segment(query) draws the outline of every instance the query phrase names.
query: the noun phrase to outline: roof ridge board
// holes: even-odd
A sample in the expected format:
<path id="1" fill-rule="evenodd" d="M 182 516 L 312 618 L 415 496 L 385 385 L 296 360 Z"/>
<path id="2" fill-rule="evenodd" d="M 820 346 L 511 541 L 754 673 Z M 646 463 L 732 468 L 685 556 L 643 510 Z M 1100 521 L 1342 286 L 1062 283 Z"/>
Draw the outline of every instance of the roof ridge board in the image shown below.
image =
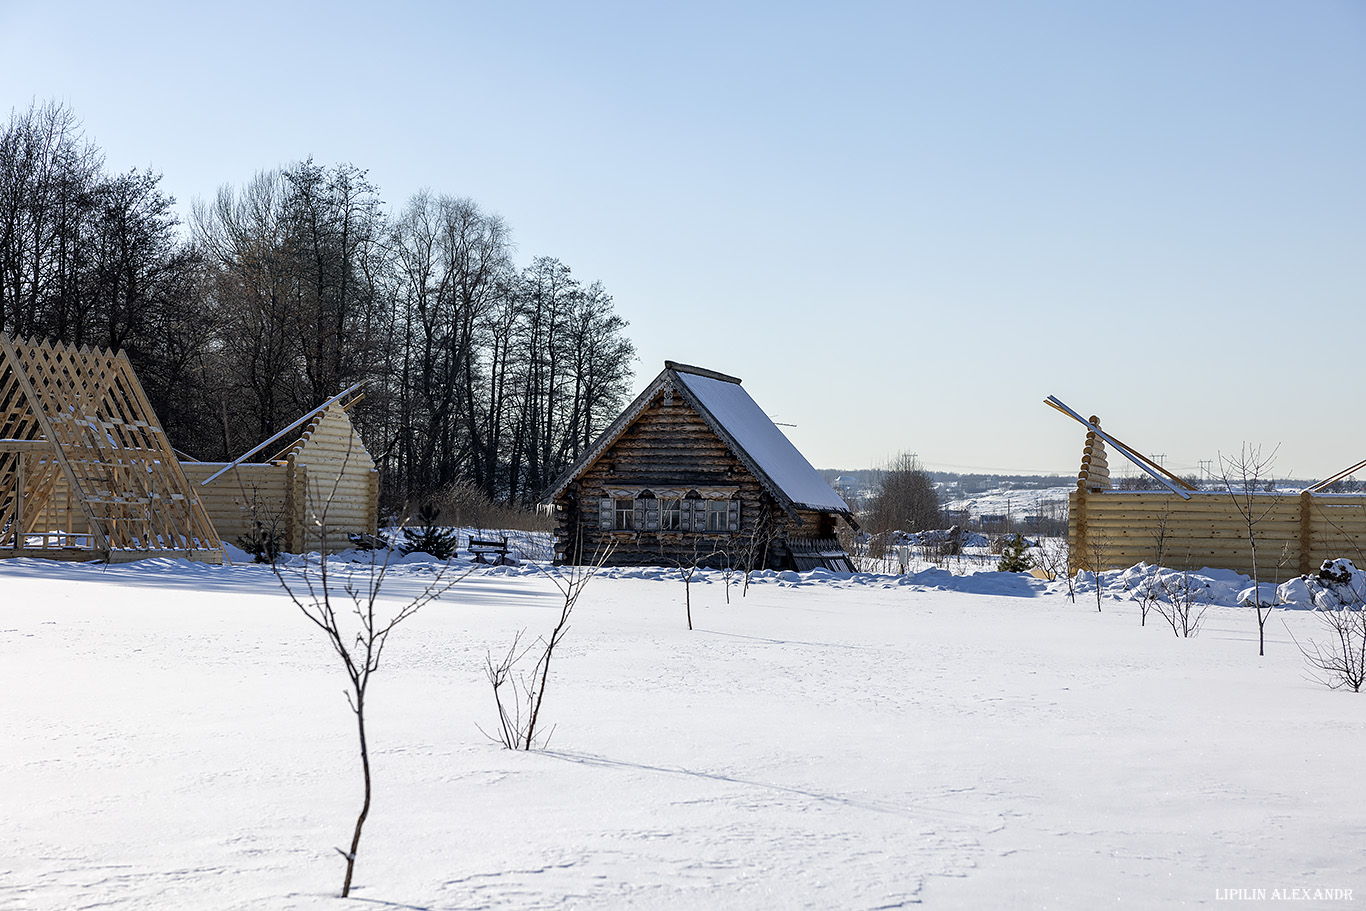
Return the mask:
<path id="1" fill-rule="evenodd" d="M 669 360 L 665 360 L 665 369 L 680 373 L 687 373 L 731 383 L 738 385 L 742 384 L 742 379 L 705 368 L 681 363 Z"/>

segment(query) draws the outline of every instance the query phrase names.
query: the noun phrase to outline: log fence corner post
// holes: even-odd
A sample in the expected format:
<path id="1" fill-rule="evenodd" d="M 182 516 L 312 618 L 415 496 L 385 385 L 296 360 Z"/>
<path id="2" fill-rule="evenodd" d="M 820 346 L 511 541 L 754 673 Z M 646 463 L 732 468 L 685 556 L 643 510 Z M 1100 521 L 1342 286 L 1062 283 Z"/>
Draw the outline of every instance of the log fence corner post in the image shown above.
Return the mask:
<path id="1" fill-rule="evenodd" d="M 1310 490 L 1304 490 L 1299 497 L 1299 557 L 1298 570 L 1301 575 L 1308 575 L 1313 569 L 1313 550 L 1312 527 L 1313 494 Z"/>
<path id="2" fill-rule="evenodd" d="M 1084 568 L 1084 557 L 1086 545 L 1087 494 L 1085 473 L 1084 469 L 1078 477 L 1076 489 L 1071 496 L 1069 530 L 1068 565 L 1067 569 L 1069 576 L 1074 576 L 1079 569 Z"/>

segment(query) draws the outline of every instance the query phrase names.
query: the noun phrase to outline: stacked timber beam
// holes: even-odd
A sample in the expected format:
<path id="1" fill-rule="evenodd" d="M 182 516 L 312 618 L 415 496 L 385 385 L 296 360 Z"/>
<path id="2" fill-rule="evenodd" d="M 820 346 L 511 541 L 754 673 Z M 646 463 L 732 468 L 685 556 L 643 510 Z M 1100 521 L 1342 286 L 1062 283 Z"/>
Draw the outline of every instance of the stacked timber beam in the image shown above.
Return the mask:
<path id="1" fill-rule="evenodd" d="M 1112 488 L 1104 441 L 1099 437 L 1095 430 L 1089 430 L 1086 437 L 1081 468 L 1079 475 L 1079 487 L 1086 490 L 1104 490 Z M 1089 421 L 1096 427 L 1100 426 L 1099 417 L 1092 415 Z"/>
<path id="2" fill-rule="evenodd" d="M 1090 429 L 1087 433 L 1076 489 L 1069 494 L 1069 552 L 1072 556 L 1071 573 L 1082 567 L 1097 571 L 1094 565 L 1099 542 L 1087 541 L 1087 519 L 1088 492 L 1110 490 L 1111 484 L 1108 463 L 1104 442 L 1095 429 Z M 1100 419 L 1093 414 L 1089 419 L 1092 428 L 1100 428 Z"/>
<path id="3" fill-rule="evenodd" d="M 309 425 L 301 437 L 285 454 L 291 480 L 287 492 L 290 521 L 286 530 L 286 549 L 291 552 L 333 551 L 349 547 L 348 533 L 376 534 L 378 521 L 378 472 L 342 406 L 334 403 L 323 410 Z"/>

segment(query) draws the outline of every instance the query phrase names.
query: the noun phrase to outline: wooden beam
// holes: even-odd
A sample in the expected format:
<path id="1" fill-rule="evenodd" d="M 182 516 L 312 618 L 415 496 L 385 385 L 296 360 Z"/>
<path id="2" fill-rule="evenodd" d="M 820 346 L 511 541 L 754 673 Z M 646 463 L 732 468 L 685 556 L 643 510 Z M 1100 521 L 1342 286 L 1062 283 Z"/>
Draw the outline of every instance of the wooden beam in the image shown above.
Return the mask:
<path id="1" fill-rule="evenodd" d="M 1191 485 L 1142 456 L 1077 413 L 1053 396 L 1049 396 L 1045 401 L 1047 405 L 1073 418 L 1095 433 L 1099 437 L 1112 445 L 1115 449 L 1164 486 L 1184 499 L 1189 499 L 1189 491 L 1196 490 Z"/>
<path id="2" fill-rule="evenodd" d="M 1349 476 L 1366 467 L 1366 461 L 1362 461 L 1329 477 L 1306 489 L 1307 493 L 1318 493 L 1337 481 Z"/>
<path id="3" fill-rule="evenodd" d="M 53 443 L 47 440 L 32 440 L 0 439 L 0 453 L 27 453 L 32 452 L 51 453 L 55 447 Z"/>
<path id="4" fill-rule="evenodd" d="M 364 383 L 357 383 L 306 414 L 252 449 L 230 462 L 223 468 L 200 483 L 206 485 L 232 468 L 258 453 L 326 408 L 360 388 Z"/>

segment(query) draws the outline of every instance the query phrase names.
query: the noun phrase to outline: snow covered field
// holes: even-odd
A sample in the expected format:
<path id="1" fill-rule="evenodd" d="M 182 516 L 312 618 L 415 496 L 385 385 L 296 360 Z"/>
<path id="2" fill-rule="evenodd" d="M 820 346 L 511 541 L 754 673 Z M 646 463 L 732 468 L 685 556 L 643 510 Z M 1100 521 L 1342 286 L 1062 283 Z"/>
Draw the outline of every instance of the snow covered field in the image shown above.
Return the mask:
<path id="1" fill-rule="evenodd" d="M 966 513 L 972 516 L 993 515 L 1010 516 L 1016 519 L 1041 513 L 1056 514 L 1060 511 L 1065 520 L 1069 494 L 1076 489 L 1075 480 L 1049 488 L 999 489 L 969 495 L 947 497 L 942 507 L 945 513 L 952 514 Z"/>
<path id="2" fill-rule="evenodd" d="M 262 566 L 209 567 L 170 560 L 112 567 L 0 561 L 0 909 L 243 909 L 894 908 L 1056 908 L 1222 906 L 1229 900 L 1300 888 L 1366 902 L 1365 697 L 1312 684 L 1292 639 L 1317 633 L 1312 611 L 1277 612 L 1262 660 L 1250 609 L 1212 605 L 1198 638 L 1178 639 L 1153 615 L 1142 629 L 1135 602 L 1084 594 L 1071 604 L 1059 585 L 1016 575 L 927 573 L 913 578 L 759 575 L 744 598 L 713 572 L 691 588 L 696 631 L 687 631 L 677 573 L 610 570 L 589 585 L 553 670 L 546 710 L 555 729 L 547 750 L 517 754 L 492 745 L 475 726 L 496 723 L 484 654 L 506 650 L 517 630 L 547 633 L 560 607 L 554 587 L 532 567 L 481 569 L 396 631 L 370 695 L 376 799 L 360 850 L 352 901 L 337 899 L 344 864 L 333 848 L 347 842 L 361 798 L 354 729 L 336 659 Z M 387 591 L 396 597 L 430 580 L 434 565 L 417 560 L 395 568 Z M 1308 901 L 1294 907 L 1343 907 L 1347 900 Z"/>

